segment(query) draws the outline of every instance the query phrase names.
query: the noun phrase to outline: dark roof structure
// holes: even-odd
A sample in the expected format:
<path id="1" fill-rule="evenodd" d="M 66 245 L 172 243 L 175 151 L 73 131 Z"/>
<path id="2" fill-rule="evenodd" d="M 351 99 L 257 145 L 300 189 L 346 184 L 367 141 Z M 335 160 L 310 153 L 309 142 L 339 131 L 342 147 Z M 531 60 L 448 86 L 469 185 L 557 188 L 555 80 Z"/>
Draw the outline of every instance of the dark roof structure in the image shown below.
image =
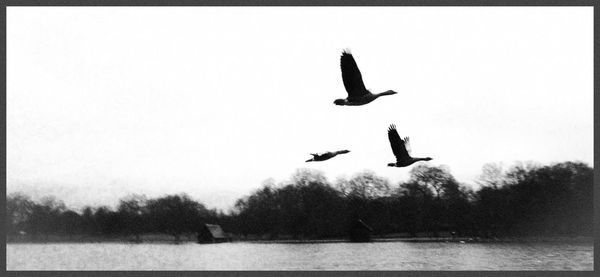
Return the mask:
<path id="1" fill-rule="evenodd" d="M 225 242 L 230 241 L 230 239 L 220 226 L 215 224 L 203 224 L 199 229 L 197 234 L 197 238 L 199 243 L 210 243 Z"/>
<path id="2" fill-rule="evenodd" d="M 205 224 L 207 230 L 209 231 L 213 238 L 218 239 L 225 239 L 227 238 L 225 234 L 220 225 L 210 224 Z"/>

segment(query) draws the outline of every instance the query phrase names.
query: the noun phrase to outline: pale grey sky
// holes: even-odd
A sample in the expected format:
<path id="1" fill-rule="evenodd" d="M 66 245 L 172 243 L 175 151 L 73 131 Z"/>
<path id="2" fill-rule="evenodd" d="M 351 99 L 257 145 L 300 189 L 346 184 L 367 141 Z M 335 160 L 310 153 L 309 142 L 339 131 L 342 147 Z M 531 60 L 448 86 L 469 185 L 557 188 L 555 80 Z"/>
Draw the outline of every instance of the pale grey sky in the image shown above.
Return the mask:
<path id="1" fill-rule="evenodd" d="M 227 209 L 239 198 L 258 188 L 265 179 L 285 180 L 299 167 L 319 169 L 331 180 L 369 169 L 395 183 L 407 179 L 410 168 L 387 168 L 387 163 L 394 161 L 385 130 L 395 123 L 401 136 L 410 136 L 413 156 L 431 156 L 433 165 L 448 165 L 457 180 L 471 184 L 487 162 L 533 161 L 547 163 L 574 160 L 593 163 L 593 7 L 174 7 L 7 7 L 7 192 L 22 191 L 37 196 L 52 194 L 70 206 L 113 204 L 130 192 L 153 196 L 184 192 L 211 207 Z M 334 106 L 333 99 L 346 97 L 338 61 L 343 48 L 351 48 L 368 90 L 379 92 L 391 89 L 400 93 L 358 107 Z M 304 163 L 310 152 L 347 149 L 353 152 L 321 163 Z"/>

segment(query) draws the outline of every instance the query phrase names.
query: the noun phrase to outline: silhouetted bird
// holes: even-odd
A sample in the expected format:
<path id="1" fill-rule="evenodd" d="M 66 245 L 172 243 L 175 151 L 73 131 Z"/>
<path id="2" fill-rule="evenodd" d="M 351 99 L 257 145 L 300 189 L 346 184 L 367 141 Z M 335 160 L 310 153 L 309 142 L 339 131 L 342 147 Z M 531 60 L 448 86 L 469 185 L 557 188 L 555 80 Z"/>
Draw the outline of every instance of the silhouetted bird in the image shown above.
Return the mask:
<path id="1" fill-rule="evenodd" d="M 380 96 L 396 94 L 397 92 L 390 90 L 380 93 L 374 94 L 365 88 L 360 71 L 352 55 L 348 50 L 344 50 L 341 57 L 341 69 L 343 82 L 348 95 L 347 99 L 336 99 L 333 104 L 340 105 L 357 106 L 367 104 L 371 102 Z"/>
<path id="2" fill-rule="evenodd" d="M 388 130 L 388 136 L 391 146 L 393 152 L 396 158 L 396 163 L 388 163 L 388 166 L 395 167 L 405 167 L 419 161 L 428 161 L 433 159 L 429 157 L 423 158 L 414 158 L 409 155 L 409 151 L 407 150 L 407 146 L 409 146 L 409 138 L 405 136 L 404 140 L 401 139 L 396 129 L 396 125 L 391 124 Z"/>
<path id="3" fill-rule="evenodd" d="M 312 153 L 310 154 L 314 157 L 310 159 L 305 162 L 320 161 L 324 161 L 332 158 L 338 155 L 339 154 L 343 154 L 351 152 L 348 150 L 339 150 L 341 151 L 328 152 L 317 154 Z"/>

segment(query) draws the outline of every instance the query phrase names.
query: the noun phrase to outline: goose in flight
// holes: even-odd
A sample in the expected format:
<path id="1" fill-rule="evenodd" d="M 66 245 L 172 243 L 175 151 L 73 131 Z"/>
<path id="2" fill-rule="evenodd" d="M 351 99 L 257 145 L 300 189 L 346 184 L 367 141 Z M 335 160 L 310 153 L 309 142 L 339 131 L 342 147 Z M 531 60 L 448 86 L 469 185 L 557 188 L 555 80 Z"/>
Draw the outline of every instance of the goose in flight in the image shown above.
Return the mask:
<path id="1" fill-rule="evenodd" d="M 356 106 L 368 104 L 380 96 L 385 95 L 392 95 L 397 93 L 397 92 L 390 90 L 380 93 L 373 94 L 365 88 L 360 71 L 352 55 L 348 50 L 344 50 L 341 57 L 341 67 L 343 83 L 348 95 L 348 97 L 344 99 L 336 99 L 333 104 L 339 105 Z"/>
<path id="2" fill-rule="evenodd" d="M 343 154 L 351 152 L 348 150 L 339 150 L 341 151 L 328 152 L 317 154 L 312 153 L 310 154 L 314 157 L 306 161 L 306 162 L 319 161 L 324 161 L 332 158 L 338 155 L 339 154 Z"/>
<path id="3" fill-rule="evenodd" d="M 411 157 L 407 148 L 410 149 L 409 144 L 409 138 L 405 136 L 404 140 L 401 139 L 396 129 L 396 125 L 391 124 L 388 130 L 388 136 L 391 146 L 393 152 L 396 158 L 396 163 L 388 163 L 388 166 L 393 167 L 405 167 L 419 161 L 429 161 L 433 159 L 429 157 L 423 158 L 415 158 Z"/>

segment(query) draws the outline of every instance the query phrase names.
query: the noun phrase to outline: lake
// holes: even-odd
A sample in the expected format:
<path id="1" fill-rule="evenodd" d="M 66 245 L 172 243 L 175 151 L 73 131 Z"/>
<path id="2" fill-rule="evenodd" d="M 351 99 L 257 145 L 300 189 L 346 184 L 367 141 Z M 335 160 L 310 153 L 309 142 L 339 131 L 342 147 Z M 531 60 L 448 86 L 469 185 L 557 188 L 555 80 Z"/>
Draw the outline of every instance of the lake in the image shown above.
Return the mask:
<path id="1" fill-rule="evenodd" d="M 519 243 L 476 243 L 432 242 L 422 243 L 393 241 L 389 242 L 355 243 L 262 243 L 240 242 L 213 244 L 203 244 L 189 243 L 175 244 L 145 243 L 139 244 L 117 243 L 7 243 L 7 270 L 593 270 L 593 243 L 553 242 Z"/>

